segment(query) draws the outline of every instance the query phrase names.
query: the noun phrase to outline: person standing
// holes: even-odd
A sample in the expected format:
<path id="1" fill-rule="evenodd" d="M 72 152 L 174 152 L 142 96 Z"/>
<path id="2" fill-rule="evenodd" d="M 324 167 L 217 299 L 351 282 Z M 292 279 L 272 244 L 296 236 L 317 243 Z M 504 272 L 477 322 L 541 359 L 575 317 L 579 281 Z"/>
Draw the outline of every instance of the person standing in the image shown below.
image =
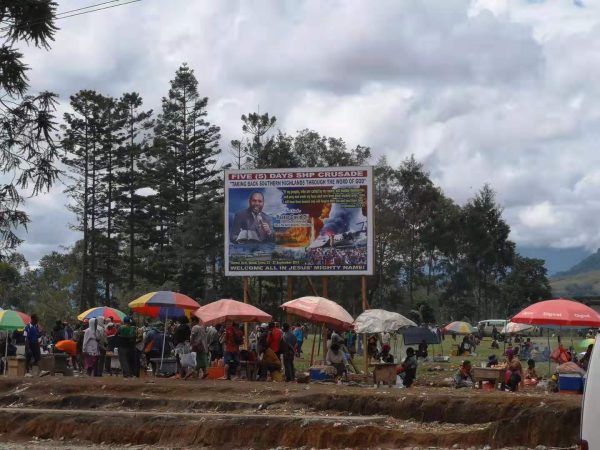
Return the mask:
<path id="1" fill-rule="evenodd" d="M 84 365 L 87 376 L 94 376 L 96 366 L 98 361 L 99 351 L 99 347 L 98 343 L 99 339 L 96 321 L 96 318 L 89 319 L 89 324 L 84 334 L 82 349 L 84 358 Z"/>
<path id="2" fill-rule="evenodd" d="M 118 355 L 123 377 L 127 378 L 133 376 L 134 362 L 134 353 L 136 334 L 136 329 L 130 317 L 126 316 L 123 320 L 123 324 L 119 328 L 117 332 Z"/>
<path id="3" fill-rule="evenodd" d="M 106 330 L 104 324 L 104 317 L 100 316 L 96 320 L 97 331 L 98 339 L 98 348 L 99 352 L 98 361 L 95 367 L 94 376 L 101 377 L 105 368 L 105 365 L 108 341 L 107 342 Z M 110 357 L 108 359 L 110 362 Z"/>
<path id="4" fill-rule="evenodd" d="M 208 374 L 207 370 L 208 364 L 208 350 L 207 331 L 205 325 L 200 325 L 198 317 L 193 316 L 191 319 L 192 325 L 190 342 L 192 351 L 196 353 L 196 365 L 195 369 L 197 377 L 205 378 Z"/>
<path id="5" fill-rule="evenodd" d="M 350 357 L 350 359 L 353 359 L 355 354 L 356 354 L 356 350 L 357 336 L 355 331 L 351 329 L 351 330 L 347 331 L 345 338 L 346 340 L 346 346 L 348 350 Z"/>
<path id="6" fill-rule="evenodd" d="M 285 323 L 283 326 L 283 348 L 284 368 L 286 380 L 287 382 L 295 381 L 295 376 L 294 357 L 296 353 L 297 344 L 297 340 L 294 334 L 290 329 L 289 324 Z"/>
<path id="7" fill-rule="evenodd" d="M 299 322 L 294 329 L 293 332 L 297 342 L 297 347 L 296 356 L 298 356 L 299 357 L 302 353 L 302 346 L 304 338 L 304 331 L 302 326 Z"/>
<path id="8" fill-rule="evenodd" d="M 40 333 L 37 314 L 31 314 L 31 321 L 24 329 L 23 335 L 25 338 L 25 345 L 26 367 L 27 372 L 35 366 L 39 365 L 39 362 L 41 358 L 41 351 L 39 341 Z"/>
<path id="9" fill-rule="evenodd" d="M 269 330 L 269 333 L 267 337 L 267 344 L 279 358 L 281 354 L 280 347 L 281 340 L 283 336 L 283 332 L 274 322 L 270 322 L 268 326 Z"/>
<path id="10" fill-rule="evenodd" d="M 231 380 L 233 375 L 235 376 L 239 362 L 239 348 L 243 343 L 243 334 L 237 325 L 233 321 L 226 327 L 224 340 L 225 346 L 225 357 L 226 379 Z"/>
<path id="11" fill-rule="evenodd" d="M 207 340 L 209 345 L 210 357 L 211 362 L 220 360 L 223 356 L 223 349 L 221 335 L 221 325 L 217 324 L 216 326 L 209 326 L 207 329 Z"/>

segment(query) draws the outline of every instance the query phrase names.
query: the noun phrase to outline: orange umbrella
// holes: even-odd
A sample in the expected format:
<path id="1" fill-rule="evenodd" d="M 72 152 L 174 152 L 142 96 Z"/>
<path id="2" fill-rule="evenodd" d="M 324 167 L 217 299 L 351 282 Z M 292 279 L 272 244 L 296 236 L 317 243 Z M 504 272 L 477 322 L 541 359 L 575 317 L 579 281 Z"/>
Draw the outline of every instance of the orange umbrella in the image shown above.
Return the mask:
<path id="1" fill-rule="evenodd" d="M 222 299 L 203 306 L 196 310 L 193 314 L 200 319 L 204 325 L 213 325 L 230 321 L 238 323 L 253 322 L 271 322 L 272 316 L 254 306 L 230 299 Z"/>
<path id="2" fill-rule="evenodd" d="M 76 349 L 77 343 L 73 340 L 60 340 L 62 341 L 58 341 L 55 345 L 55 349 L 56 348 L 70 355 L 71 356 L 75 356 L 77 352 Z"/>

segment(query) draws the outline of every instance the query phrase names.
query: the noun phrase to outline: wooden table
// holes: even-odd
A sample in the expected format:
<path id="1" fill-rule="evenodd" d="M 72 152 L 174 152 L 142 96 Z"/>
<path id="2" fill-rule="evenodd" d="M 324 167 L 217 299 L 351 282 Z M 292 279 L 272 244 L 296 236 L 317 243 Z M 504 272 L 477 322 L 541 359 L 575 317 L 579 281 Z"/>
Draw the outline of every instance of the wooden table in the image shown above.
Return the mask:
<path id="1" fill-rule="evenodd" d="M 396 384 L 396 380 L 397 372 L 396 374 L 397 366 L 395 363 L 373 363 L 368 366 L 373 368 L 373 380 L 375 385 L 379 386 L 380 382 L 388 384 L 390 387 Z"/>
<path id="2" fill-rule="evenodd" d="M 505 368 L 485 368 L 473 367 L 471 370 L 472 376 L 474 381 L 479 388 L 481 388 L 481 381 L 487 381 L 493 383 L 495 388 L 499 382 L 500 383 L 504 381 Z"/>

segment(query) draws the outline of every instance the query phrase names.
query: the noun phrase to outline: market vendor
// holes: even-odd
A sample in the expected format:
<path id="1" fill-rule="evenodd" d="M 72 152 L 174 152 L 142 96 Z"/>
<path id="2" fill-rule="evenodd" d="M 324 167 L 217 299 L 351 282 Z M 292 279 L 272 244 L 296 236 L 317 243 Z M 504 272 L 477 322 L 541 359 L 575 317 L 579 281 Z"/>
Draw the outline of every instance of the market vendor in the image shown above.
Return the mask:
<path id="1" fill-rule="evenodd" d="M 524 384 L 527 385 L 534 386 L 538 384 L 539 377 L 535 369 L 535 362 L 532 358 L 527 361 L 528 366 L 526 370 L 525 369 L 524 380 Z"/>
<path id="2" fill-rule="evenodd" d="M 522 379 L 522 366 L 520 361 L 515 355 L 513 349 L 506 350 L 506 358 L 505 362 L 506 366 L 506 371 L 503 386 L 502 386 L 505 390 L 509 390 L 514 392 L 518 390 L 518 386 Z"/>
<path id="3" fill-rule="evenodd" d="M 267 379 L 267 373 L 271 374 L 271 379 L 278 381 L 282 380 L 281 365 L 281 361 L 277 355 L 269 345 L 268 340 L 268 326 L 265 322 L 261 326 L 257 344 L 259 352 L 259 380 L 264 381 Z"/>
<path id="4" fill-rule="evenodd" d="M 346 373 L 346 369 L 344 353 L 341 349 L 340 345 L 336 343 L 332 342 L 330 346 L 326 356 L 326 360 L 327 364 L 333 366 L 336 370 L 336 376 L 341 377 Z"/>
<path id="5" fill-rule="evenodd" d="M 410 387 L 413 383 L 416 377 L 417 367 L 417 361 L 414 349 L 412 347 L 408 347 L 406 351 L 406 357 L 402 363 L 402 364 L 397 370 L 397 374 L 401 377 L 404 387 Z"/>
<path id="6" fill-rule="evenodd" d="M 469 360 L 464 360 L 459 368 L 456 373 L 453 379 L 453 384 L 455 388 L 473 387 L 474 381 L 473 376 L 471 371 L 472 365 Z"/>
<path id="7" fill-rule="evenodd" d="M 381 352 L 379 355 L 380 361 L 383 363 L 394 363 L 394 356 L 390 353 L 391 349 L 390 345 L 388 344 L 384 344 Z"/>

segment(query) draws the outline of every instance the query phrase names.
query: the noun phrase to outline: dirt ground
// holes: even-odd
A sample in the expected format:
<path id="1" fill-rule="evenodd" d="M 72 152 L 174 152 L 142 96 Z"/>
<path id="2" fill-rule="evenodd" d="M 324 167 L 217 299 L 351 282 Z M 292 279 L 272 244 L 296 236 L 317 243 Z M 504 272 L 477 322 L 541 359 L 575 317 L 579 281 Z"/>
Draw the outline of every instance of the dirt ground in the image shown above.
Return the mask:
<path id="1" fill-rule="evenodd" d="M 570 448 L 576 444 L 579 431 L 581 396 L 539 393 L 534 391 L 512 393 L 419 386 L 408 389 L 362 387 L 321 384 L 273 383 L 199 380 L 98 378 L 57 377 L 0 379 L 0 449 L 45 448 L 149 448 L 249 448 L 260 449 L 281 448 L 457 448 L 469 449 L 496 448 Z"/>

